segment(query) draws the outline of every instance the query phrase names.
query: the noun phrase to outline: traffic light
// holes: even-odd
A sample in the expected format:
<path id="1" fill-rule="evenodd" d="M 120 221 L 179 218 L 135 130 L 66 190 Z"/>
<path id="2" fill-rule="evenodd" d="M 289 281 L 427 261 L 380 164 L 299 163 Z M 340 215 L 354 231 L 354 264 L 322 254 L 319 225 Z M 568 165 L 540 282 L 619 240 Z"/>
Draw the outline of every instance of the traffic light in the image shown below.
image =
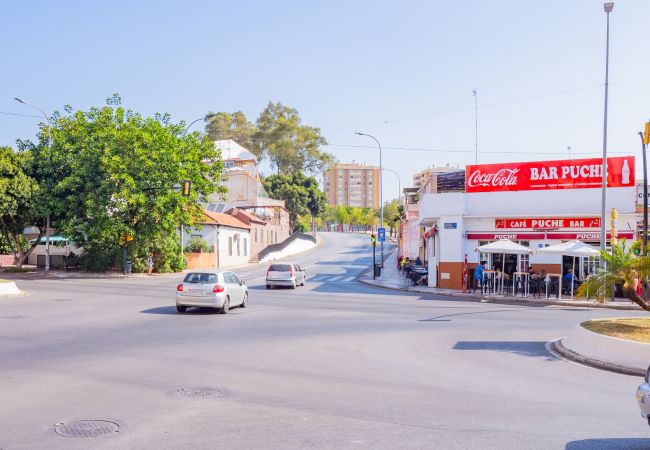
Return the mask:
<path id="1" fill-rule="evenodd" d="M 618 244 L 618 236 L 617 223 L 618 213 L 616 209 L 612 207 L 610 215 L 611 237 L 611 243 L 613 246 Z"/>
<path id="2" fill-rule="evenodd" d="M 191 181 L 189 180 L 183 180 L 182 183 L 181 195 L 184 197 L 188 198 L 190 197 L 191 189 Z"/>
<path id="3" fill-rule="evenodd" d="M 650 144 L 650 122 L 646 122 L 645 125 L 645 131 L 643 137 L 643 143 L 646 145 Z"/>
<path id="4" fill-rule="evenodd" d="M 371 234 L 371 244 L 374 248 L 376 245 L 377 239 L 375 234 Z"/>

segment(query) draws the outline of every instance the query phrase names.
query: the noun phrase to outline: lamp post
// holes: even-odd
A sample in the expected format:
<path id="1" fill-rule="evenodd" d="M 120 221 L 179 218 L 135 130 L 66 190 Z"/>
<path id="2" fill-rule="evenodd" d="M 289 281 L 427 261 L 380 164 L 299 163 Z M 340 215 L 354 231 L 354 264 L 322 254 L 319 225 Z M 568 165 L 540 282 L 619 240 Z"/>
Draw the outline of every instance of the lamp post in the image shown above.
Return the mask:
<path id="1" fill-rule="evenodd" d="M 606 14 L 606 56 L 605 85 L 604 116 L 603 141 L 602 172 L 602 189 L 601 212 L 601 237 L 600 246 L 601 250 L 604 250 L 606 246 L 606 229 L 605 225 L 606 215 L 606 208 L 607 168 L 607 124 L 608 102 L 608 79 L 609 57 L 609 16 L 614 6 L 614 2 L 604 3 L 604 10 Z"/>
<path id="2" fill-rule="evenodd" d="M 26 102 L 20 98 L 16 97 L 13 99 L 20 103 L 34 108 L 41 112 L 48 124 L 48 149 L 51 150 L 52 144 L 51 122 L 48 116 L 44 111 L 44 110 L 37 106 Z M 45 272 L 49 272 L 50 266 L 50 237 L 49 233 L 50 229 L 50 213 L 48 209 L 46 220 L 46 244 L 45 267 Z"/>
<path id="3" fill-rule="evenodd" d="M 371 135 L 359 132 L 355 132 L 355 134 L 372 138 L 377 143 L 379 150 L 380 176 L 380 227 L 384 228 L 383 211 L 383 186 L 382 151 L 380 143 L 377 138 Z M 384 268 L 384 243 L 382 240 L 381 245 L 381 267 Z"/>
<path id="4" fill-rule="evenodd" d="M 642 239 L 643 245 L 642 254 L 647 256 L 648 226 L 648 182 L 647 180 L 646 145 L 648 141 L 650 129 L 650 122 L 646 124 L 646 134 L 639 132 L 641 138 L 642 144 L 643 170 L 643 197 L 644 195 L 643 204 L 643 234 Z"/>

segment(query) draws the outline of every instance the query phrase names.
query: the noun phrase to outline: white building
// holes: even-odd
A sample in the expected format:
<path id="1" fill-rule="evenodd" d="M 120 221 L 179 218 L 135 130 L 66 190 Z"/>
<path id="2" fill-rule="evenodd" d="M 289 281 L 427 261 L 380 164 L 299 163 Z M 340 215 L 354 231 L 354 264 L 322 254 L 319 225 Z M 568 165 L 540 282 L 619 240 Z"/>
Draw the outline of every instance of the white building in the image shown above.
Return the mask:
<path id="1" fill-rule="evenodd" d="M 200 238 L 206 241 L 212 250 L 210 253 L 194 254 L 188 254 L 188 268 L 219 268 L 240 265 L 248 263 L 251 257 L 250 226 L 239 220 L 234 215 L 204 211 L 205 216 L 204 220 L 193 228 L 185 230 L 183 238 L 185 245 L 193 238 Z"/>
<path id="2" fill-rule="evenodd" d="M 479 255 L 474 250 L 480 245 L 503 238 L 514 240 L 533 249 L 573 239 L 581 240 L 597 247 L 600 243 L 601 189 L 597 187 L 600 181 L 601 158 L 471 166 L 466 167 L 466 192 L 423 194 L 419 202 L 419 233 L 409 233 L 409 248 L 421 248 L 429 270 L 429 286 L 461 289 L 464 261 L 467 257 L 468 267 L 472 272 L 480 260 L 486 260 L 490 266 L 501 265 L 501 255 Z M 634 171 L 634 157 L 608 158 L 607 220 L 606 225 L 609 240 L 610 228 L 610 210 L 614 208 L 618 211 L 617 228 L 619 238 L 635 239 L 636 221 Z M 550 273 L 565 273 L 568 261 L 561 256 L 533 254 L 529 256 L 506 255 L 506 271 L 523 270 L 531 264 L 536 271 L 543 269 Z M 585 261 L 580 263 L 575 275 L 585 276 L 591 269 Z"/>

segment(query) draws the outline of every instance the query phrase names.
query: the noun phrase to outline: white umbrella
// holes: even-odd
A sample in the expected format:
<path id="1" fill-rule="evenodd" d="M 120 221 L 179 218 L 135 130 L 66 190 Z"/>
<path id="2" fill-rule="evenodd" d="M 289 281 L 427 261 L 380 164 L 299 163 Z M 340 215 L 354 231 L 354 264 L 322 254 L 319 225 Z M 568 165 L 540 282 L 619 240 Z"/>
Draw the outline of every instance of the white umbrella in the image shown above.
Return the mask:
<path id="1" fill-rule="evenodd" d="M 575 257 L 585 257 L 589 258 L 598 256 L 601 252 L 599 250 L 581 241 L 573 240 L 541 248 L 536 251 L 536 253 L 545 254 L 565 255 L 568 256 L 573 257 L 572 266 L 572 272 L 574 278 L 575 276 Z M 572 278 L 571 287 L 571 296 L 573 299 L 574 289 L 574 284 Z"/>
<path id="2" fill-rule="evenodd" d="M 532 251 L 527 247 L 507 239 L 503 239 L 477 247 L 475 251 L 480 253 L 497 254 L 503 254 L 502 261 L 501 286 L 501 292 L 503 293 L 505 262 L 505 254 L 514 254 L 519 255 L 532 253 Z"/>

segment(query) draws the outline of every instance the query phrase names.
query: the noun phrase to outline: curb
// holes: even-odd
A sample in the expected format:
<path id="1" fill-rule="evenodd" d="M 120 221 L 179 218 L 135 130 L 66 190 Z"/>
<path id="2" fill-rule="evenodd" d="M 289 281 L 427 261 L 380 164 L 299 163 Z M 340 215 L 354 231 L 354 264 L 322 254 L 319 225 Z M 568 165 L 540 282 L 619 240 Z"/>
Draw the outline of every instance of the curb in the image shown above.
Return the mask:
<path id="1" fill-rule="evenodd" d="M 635 376 L 644 377 L 646 371 L 624 366 L 585 357 L 568 349 L 561 344 L 561 339 L 558 339 L 549 343 L 550 349 L 564 359 L 586 366 L 593 368 L 630 376 Z"/>

